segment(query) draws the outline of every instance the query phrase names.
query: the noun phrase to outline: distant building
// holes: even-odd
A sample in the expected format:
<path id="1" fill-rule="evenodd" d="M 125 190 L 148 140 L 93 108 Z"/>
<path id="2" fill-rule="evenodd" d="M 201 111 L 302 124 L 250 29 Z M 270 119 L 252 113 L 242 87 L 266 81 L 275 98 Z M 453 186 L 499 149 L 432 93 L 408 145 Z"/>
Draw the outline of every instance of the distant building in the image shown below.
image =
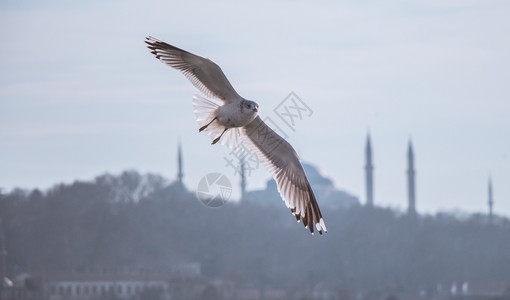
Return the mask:
<path id="1" fill-rule="evenodd" d="M 177 145 L 177 167 L 176 178 L 175 180 L 171 182 L 170 187 L 178 193 L 187 191 L 183 181 L 184 176 L 183 167 L 182 143 L 179 141 Z"/>
<path id="2" fill-rule="evenodd" d="M 453 298 L 461 300 L 489 300 L 487 299 L 496 300 L 505 300 L 510 298 L 510 281 L 500 280 L 502 281 L 487 281 L 455 282 L 440 283 L 437 287 L 437 295 L 444 299 L 451 299 Z M 446 287 L 446 290 L 442 287 Z"/>
<path id="3" fill-rule="evenodd" d="M 46 293 L 49 295 L 48 300 L 76 300 L 109 299 L 142 299 L 144 294 L 157 294 L 159 299 L 170 299 L 169 283 L 166 278 L 153 278 L 130 276 L 122 276 L 118 275 L 114 277 L 102 276 L 85 276 L 73 277 L 68 275 L 61 278 L 48 279 L 46 286 Z"/>
<path id="4" fill-rule="evenodd" d="M 183 170 L 182 148 L 182 146 L 180 140 L 178 146 L 177 162 L 178 164 L 177 181 L 180 186 L 184 187 L 183 180 L 184 175 Z"/>
<path id="5" fill-rule="evenodd" d="M 412 143 L 410 140 L 408 146 L 407 158 L 408 166 L 407 172 L 408 198 L 408 214 L 411 215 L 416 215 L 416 209 L 415 186 L 415 173 L 414 158 L 414 154 L 413 150 Z"/>
<path id="6" fill-rule="evenodd" d="M 318 200 L 320 207 L 340 208 L 340 207 L 344 208 L 359 204 L 358 198 L 345 191 L 339 190 L 335 187 L 332 180 L 324 175 L 317 167 L 307 163 L 302 163 L 303 167 L 315 195 Z M 281 205 L 281 197 L 278 192 L 276 183 L 273 179 L 269 179 L 266 184 L 266 188 L 262 190 L 258 190 L 246 192 L 246 200 L 250 202 L 262 205 Z"/>
<path id="7" fill-rule="evenodd" d="M 6 269 L 5 262 L 6 264 L 6 257 L 7 253 L 6 246 L 6 239 L 5 234 L 3 228 L 3 221 L 0 217 L 0 299 L 3 299 L 4 286 L 5 288 L 7 280 L 5 271 Z"/>
<path id="8" fill-rule="evenodd" d="M 366 187 L 366 206 L 371 207 L 373 207 L 374 204 L 373 199 L 373 169 L 374 169 L 372 161 L 372 150 L 370 138 L 370 134 L 367 134 L 367 137 L 365 153 L 365 160 L 366 164 L 365 165 Z"/>
<path id="9" fill-rule="evenodd" d="M 241 157 L 240 172 L 240 181 L 241 195 L 241 199 L 244 199 L 246 196 L 246 172 L 244 157 Z"/>
<path id="10" fill-rule="evenodd" d="M 32 300 L 47 299 L 44 292 L 42 282 L 40 278 L 31 275 L 27 273 L 21 273 L 11 278 L 14 280 L 10 281 L 9 279 L 5 278 L 4 283 L 4 288 L 2 294 L 1 300 Z"/>
<path id="11" fill-rule="evenodd" d="M 193 293 L 198 293 L 194 289 L 202 290 L 204 287 L 201 277 L 201 265 L 195 261 L 174 266 L 171 271 L 159 273 L 145 270 L 117 270 L 114 272 L 76 273 L 54 274 L 45 274 L 44 289 L 48 300 L 97 300 L 104 299 L 135 300 L 156 299 L 165 300 L 185 298 L 190 298 L 184 296 Z"/>

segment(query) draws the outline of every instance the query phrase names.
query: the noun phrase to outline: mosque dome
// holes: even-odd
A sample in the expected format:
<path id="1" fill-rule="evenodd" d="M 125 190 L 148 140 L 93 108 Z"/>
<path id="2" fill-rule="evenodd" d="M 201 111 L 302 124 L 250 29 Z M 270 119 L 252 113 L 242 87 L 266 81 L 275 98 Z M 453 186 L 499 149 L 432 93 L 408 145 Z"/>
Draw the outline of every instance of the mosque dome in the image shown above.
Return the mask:
<path id="1" fill-rule="evenodd" d="M 332 180 L 328 177 L 325 174 L 321 169 L 309 163 L 302 162 L 302 165 L 305 172 L 316 197 L 319 201 L 319 205 L 322 207 L 346 207 L 359 204 L 359 200 L 354 196 L 345 191 L 336 189 Z M 252 191 L 248 192 L 248 199 L 254 200 L 257 204 L 268 205 L 277 205 L 281 200 L 280 196 L 278 192 L 276 183 L 272 178 L 267 181 L 265 190 Z"/>
<path id="2" fill-rule="evenodd" d="M 312 185 L 318 185 L 325 186 L 334 187 L 333 181 L 330 178 L 326 177 L 325 173 L 317 167 L 309 163 L 307 163 L 303 162 L 302 165 L 309 181 Z"/>

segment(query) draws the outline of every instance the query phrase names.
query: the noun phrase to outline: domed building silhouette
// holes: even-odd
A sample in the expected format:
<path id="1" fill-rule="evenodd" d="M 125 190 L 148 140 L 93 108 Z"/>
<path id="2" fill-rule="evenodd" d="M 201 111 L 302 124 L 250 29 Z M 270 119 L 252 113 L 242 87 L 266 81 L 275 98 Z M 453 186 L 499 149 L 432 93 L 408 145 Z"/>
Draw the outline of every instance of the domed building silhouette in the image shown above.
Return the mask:
<path id="1" fill-rule="evenodd" d="M 334 185 L 333 181 L 328 177 L 317 167 L 309 163 L 302 163 L 305 172 L 307 176 L 313 191 L 319 203 L 320 207 L 337 208 L 344 208 L 360 204 L 359 199 L 355 196 L 345 191 L 337 189 Z M 241 200 L 253 203 L 261 205 L 281 205 L 282 200 L 277 189 L 276 182 L 271 178 L 266 183 L 266 188 L 262 190 L 247 191 L 244 198 Z"/>

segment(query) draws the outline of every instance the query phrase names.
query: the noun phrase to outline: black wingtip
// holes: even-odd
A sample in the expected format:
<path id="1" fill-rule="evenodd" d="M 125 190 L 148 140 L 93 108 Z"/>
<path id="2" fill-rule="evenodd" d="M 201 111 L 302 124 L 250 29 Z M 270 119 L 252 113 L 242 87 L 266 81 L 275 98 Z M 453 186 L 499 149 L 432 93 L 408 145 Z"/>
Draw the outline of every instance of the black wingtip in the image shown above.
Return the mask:
<path id="1" fill-rule="evenodd" d="M 184 53 L 191 54 L 191 53 L 187 51 L 169 44 L 165 42 L 151 36 L 147 36 L 144 41 L 148 46 L 151 50 L 158 50 L 156 49 L 165 50 L 176 50 Z"/>
<path id="2" fill-rule="evenodd" d="M 153 45 L 155 41 L 159 41 L 151 36 L 147 36 L 147 38 L 146 36 L 144 42 L 149 45 Z"/>

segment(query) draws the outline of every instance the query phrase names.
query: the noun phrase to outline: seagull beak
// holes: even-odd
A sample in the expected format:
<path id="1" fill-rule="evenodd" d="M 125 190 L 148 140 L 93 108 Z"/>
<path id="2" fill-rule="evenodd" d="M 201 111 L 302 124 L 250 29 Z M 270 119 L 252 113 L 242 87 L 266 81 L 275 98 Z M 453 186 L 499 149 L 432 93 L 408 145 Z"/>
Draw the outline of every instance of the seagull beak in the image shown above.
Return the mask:
<path id="1" fill-rule="evenodd" d="M 258 109 L 256 108 L 253 109 L 254 112 L 258 112 Z"/>

